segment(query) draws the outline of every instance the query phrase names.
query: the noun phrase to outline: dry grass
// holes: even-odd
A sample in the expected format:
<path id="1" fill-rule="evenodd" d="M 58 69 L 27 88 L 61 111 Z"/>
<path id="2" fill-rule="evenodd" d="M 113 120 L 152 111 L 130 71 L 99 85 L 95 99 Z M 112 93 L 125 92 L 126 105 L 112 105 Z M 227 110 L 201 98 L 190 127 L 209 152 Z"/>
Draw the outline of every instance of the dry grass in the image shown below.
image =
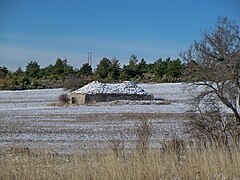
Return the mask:
<path id="1" fill-rule="evenodd" d="M 206 147 L 193 145 L 182 148 L 172 148 L 176 146 L 165 146 L 165 149 L 148 149 L 145 154 L 139 153 L 139 151 L 128 151 L 124 150 L 116 156 L 113 150 L 110 149 L 104 152 L 92 152 L 84 153 L 78 152 L 68 155 L 60 155 L 56 153 L 32 152 L 27 149 L 12 149 L 1 153 L 0 158 L 0 179 L 92 179 L 90 180 L 99 179 L 109 180 L 116 179 L 134 179 L 138 180 L 145 179 L 223 179 L 240 179 L 240 151 L 236 148 L 231 148 L 231 154 L 223 147 Z"/>

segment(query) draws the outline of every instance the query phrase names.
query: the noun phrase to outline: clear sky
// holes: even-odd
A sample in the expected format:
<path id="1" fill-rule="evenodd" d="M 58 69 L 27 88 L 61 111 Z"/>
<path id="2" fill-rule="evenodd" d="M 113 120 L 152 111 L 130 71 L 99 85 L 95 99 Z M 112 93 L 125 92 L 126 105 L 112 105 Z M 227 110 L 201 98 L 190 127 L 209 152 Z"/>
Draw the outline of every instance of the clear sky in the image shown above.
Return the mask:
<path id="1" fill-rule="evenodd" d="M 43 67 L 55 63 L 57 58 L 68 59 L 69 63 L 78 68 L 87 62 L 87 52 L 93 52 L 93 67 L 104 57 L 110 58 L 115 57 L 119 59 L 121 64 L 125 64 L 129 62 L 129 57 L 133 54 L 137 55 L 138 59 L 145 58 L 147 62 L 152 62 L 160 58 L 178 58 L 180 52 L 186 50 L 194 40 L 200 40 L 201 30 L 208 29 L 214 26 L 218 16 L 226 16 L 240 24 L 240 0 L 0 0 L 0 66 L 6 66 L 13 71 L 20 66 L 24 69 L 28 62 L 35 59 Z"/>

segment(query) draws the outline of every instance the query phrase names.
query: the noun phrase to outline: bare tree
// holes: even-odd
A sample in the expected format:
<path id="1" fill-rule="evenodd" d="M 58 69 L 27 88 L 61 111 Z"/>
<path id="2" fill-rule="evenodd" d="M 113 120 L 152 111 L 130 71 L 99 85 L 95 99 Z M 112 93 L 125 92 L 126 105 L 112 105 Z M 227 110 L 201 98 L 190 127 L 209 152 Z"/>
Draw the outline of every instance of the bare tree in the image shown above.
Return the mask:
<path id="1" fill-rule="evenodd" d="M 216 24 L 215 28 L 204 32 L 202 35 L 202 40 L 194 43 L 188 50 L 180 55 L 187 63 L 186 72 L 190 75 L 194 74 L 194 77 L 197 77 L 197 81 L 190 84 L 198 90 L 194 99 L 193 103 L 195 107 L 193 110 L 199 113 L 192 113 L 195 117 L 192 117 L 191 128 L 195 130 L 198 129 L 199 133 L 204 134 L 210 133 L 212 138 L 216 138 L 218 139 L 224 137 L 226 141 L 230 134 L 234 132 L 239 135 L 240 121 L 239 97 L 240 93 L 240 30 L 238 25 L 234 22 L 228 19 L 228 17 L 219 17 Z M 228 108 L 234 116 L 233 118 L 229 118 L 229 115 L 223 110 L 223 106 Z"/>

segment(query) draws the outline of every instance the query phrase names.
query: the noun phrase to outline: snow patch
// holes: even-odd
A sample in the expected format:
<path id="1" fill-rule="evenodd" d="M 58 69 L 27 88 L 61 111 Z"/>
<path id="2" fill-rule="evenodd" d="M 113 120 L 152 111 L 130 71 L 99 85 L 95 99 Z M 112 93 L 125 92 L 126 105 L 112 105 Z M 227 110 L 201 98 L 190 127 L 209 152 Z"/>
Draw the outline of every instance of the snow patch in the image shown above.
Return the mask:
<path id="1" fill-rule="evenodd" d="M 125 81 L 122 83 L 111 84 L 107 83 L 103 83 L 96 81 L 94 81 L 90 83 L 75 91 L 73 93 L 92 94 L 130 94 L 147 95 L 151 95 L 143 90 L 145 89 L 143 89 L 139 87 L 134 83 L 133 82 Z"/>

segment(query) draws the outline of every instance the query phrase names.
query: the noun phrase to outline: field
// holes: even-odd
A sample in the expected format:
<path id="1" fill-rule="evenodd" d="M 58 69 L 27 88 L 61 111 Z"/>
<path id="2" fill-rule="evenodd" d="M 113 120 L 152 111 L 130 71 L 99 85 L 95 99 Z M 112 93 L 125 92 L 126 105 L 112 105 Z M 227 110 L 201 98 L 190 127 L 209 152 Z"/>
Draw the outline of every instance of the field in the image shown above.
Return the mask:
<path id="1" fill-rule="evenodd" d="M 240 149 L 232 146 L 230 150 L 224 147 L 212 146 L 207 147 L 203 144 L 185 143 L 181 141 L 189 138 L 184 132 L 184 125 L 188 120 L 185 114 L 188 109 L 188 101 L 191 95 L 183 90 L 183 84 L 178 83 L 174 84 L 140 84 L 141 87 L 158 98 L 168 100 L 171 104 L 157 105 L 152 104 L 146 105 L 119 105 L 103 103 L 103 104 L 75 106 L 53 106 L 57 101 L 59 95 L 65 92 L 61 89 L 14 91 L 0 91 L 0 179 L 110 179 L 215 179 L 240 179 Z M 149 126 L 144 126 L 146 121 Z M 150 134 L 147 133 L 150 126 Z"/>
<path id="2" fill-rule="evenodd" d="M 126 147 L 130 148 L 134 146 L 135 136 L 134 129 L 137 124 L 144 120 L 149 122 L 153 128 L 150 146 L 158 146 L 160 140 L 171 137 L 176 135 L 180 137 L 184 136 L 182 131 L 184 120 L 184 113 L 187 108 L 186 102 L 188 97 L 184 93 L 180 84 L 139 84 L 148 92 L 154 94 L 155 97 L 166 99 L 171 103 L 167 105 L 121 105 L 71 106 L 49 106 L 49 104 L 56 102 L 60 94 L 64 93 L 62 89 L 38 90 L 14 91 L 1 91 L 0 94 L 0 147 L 2 148 L 15 146 L 19 147 L 40 148 L 45 148 L 60 152 L 93 149 L 102 149 L 110 145 L 108 143 L 116 140 L 124 141 Z"/>

